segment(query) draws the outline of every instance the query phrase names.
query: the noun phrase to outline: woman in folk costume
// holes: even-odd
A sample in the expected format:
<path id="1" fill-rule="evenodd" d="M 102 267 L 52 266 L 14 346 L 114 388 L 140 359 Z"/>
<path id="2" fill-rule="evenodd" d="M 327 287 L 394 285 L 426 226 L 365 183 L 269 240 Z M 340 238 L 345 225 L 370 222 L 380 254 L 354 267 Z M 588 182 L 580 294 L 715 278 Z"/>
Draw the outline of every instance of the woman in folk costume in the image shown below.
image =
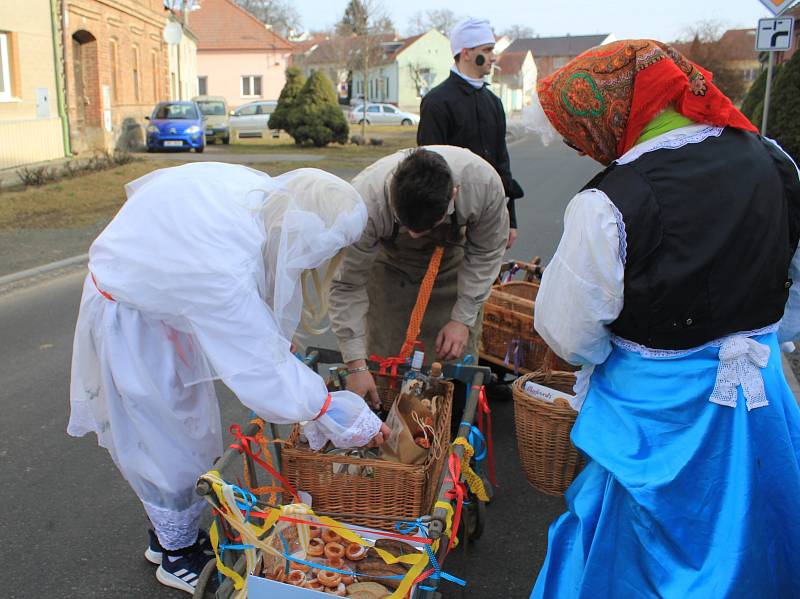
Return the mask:
<path id="1" fill-rule="evenodd" d="M 316 450 L 329 441 L 341 447 L 381 443 L 385 427 L 358 396 L 346 391 L 328 394 L 323 380 L 290 353 L 291 340 L 300 321 L 308 322 L 309 310 L 304 304 L 303 283 L 310 273 L 318 284 L 317 268 L 360 237 L 368 215 L 358 192 L 337 177 L 315 169 L 300 169 L 275 178 L 246 167 L 207 162 L 156 171 L 127 185 L 128 201 L 92 245 L 74 343 L 69 433 L 78 437 L 94 431 L 143 504 L 155 529 L 145 557 L 160 565 L 156 575 L 162 583 L 191 592 L 208 557 L 206 536 L 197 534 L 204 504 L 194 491 L 196 480 L 222 452 L 220 416 L 212 380 L 221 379 L 245 405 L 267 421 L 278 423 L 304 422 L 305 435 Z"/>
<path id="2" fill-rule="evenodd" d="M 800 178 L 794 162 L 773 142 L 759 136 L 756 129 L 712 83 L 710 74 L 664 44 L 648 40 L 625 40 L 591 49 L 538 84 L 541 108 L 566 143 L 608 167 L 571 200 L 565 215 L 565 231 L 537 296 L 535 328 L 559 355 L 582 367 L 577 388 L 584 399 L 571 438 L 589 462 L 565 494 L 568 510 L 550 527 L 547 557 L 530 596 L 544 598 L 711 597 L 800 597 L 800 410 L 784 378 L 779 345 L 800 335 L 800 293 L 792 283 L 800 268 L 796 250 L 800 233 Z"/>

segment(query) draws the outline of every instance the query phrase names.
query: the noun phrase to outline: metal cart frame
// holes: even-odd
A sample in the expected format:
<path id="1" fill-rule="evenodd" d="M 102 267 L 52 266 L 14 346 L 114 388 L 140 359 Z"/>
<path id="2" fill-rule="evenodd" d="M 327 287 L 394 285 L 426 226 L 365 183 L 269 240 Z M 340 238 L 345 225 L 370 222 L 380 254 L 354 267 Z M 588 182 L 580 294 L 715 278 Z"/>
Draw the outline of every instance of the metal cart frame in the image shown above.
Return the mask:
<path id="1" fill-rule="evenodd" d="M 477 413 L 480 390 L 484 383 L 490 381 L 493 375 L 488 367 L 462 364 L 453 365 L 447 364 L 443 370 L 445 377 L 457 379 L 468 385 L 468 392 L 457 437 L 468 439 Z M 231 579 L 224 579 L 216 591 L 209 590 L 209 583 L 217 572 L 215 560 L 210 560 L 198 580 L 194 595 L 195 599 L 228 599 L 235 593 Z M 450 540 L 445 533 L 448 513 L 444 508 L 434 507 L 431 514 L 421 517 L 427 523 L 429 538 L 441 540 L 437 559 L 441 565 L 447 553 Z M 462 514 L 462 538 L 474 540 L 480 537 L 483 530 L 485 505 L 476 499 L 463 507 Z M 340 364 L 343 358 L 338 351 L 313 347 L 308 349 L 304 363 L 314 369 L 321 364 Z M 245 577 L 246 562 L 242 551 L 228 550 L 222 556 L 223 564 Z M 450 503 L 454 484 L 444 467 L 439 477 L 436 502 Z M 243 454 L 235 448 L 230 448 L 213 464 L 213 469 L 222 471 L 234 464 Z M 428 581 L 425 589 L 418 589 L 414 594 L 414 599 L 434 599 L 441 596 L 437 591 L 439 581 Z M 252 486 L 258 486 L 258 471 L 252 457 L 245 452 L 245 464 Z M 211 487 L 201 479 L 197 485 L 197 493 L 214 506 L 214 497 Z M 452 445 L 450 451 L 461 463 L 464 453 L 464 446 Z M 249 424 L 242 432 L 245 437 L 252 437 L 258 430 L 257 424 Z M 319 512 L 319 514 L 346 520 L 349 514 Z M 265 423 L 271 438 L 277 438 L 275 424 Z M 273 445 L 274 463 L 280 465 L 280 448 Z M 399 366 L 398 375 L 402 377 L 408 366 Z M 370 368 L 377 370 L 377 364 L 369 363 Z M 220 527 L 219 516 L 214 516 Z"/>

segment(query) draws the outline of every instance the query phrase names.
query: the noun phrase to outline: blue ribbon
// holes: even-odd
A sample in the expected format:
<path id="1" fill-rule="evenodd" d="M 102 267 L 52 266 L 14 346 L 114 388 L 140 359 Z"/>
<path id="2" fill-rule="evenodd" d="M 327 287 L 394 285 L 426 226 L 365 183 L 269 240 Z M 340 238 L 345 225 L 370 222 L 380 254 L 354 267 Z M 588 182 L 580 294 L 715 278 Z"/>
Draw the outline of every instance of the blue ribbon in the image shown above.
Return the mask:
<path id="1" fill-rule="evenodd" d="M 455 370 L 455 374 L 454 378 L 461 380 L 466 384 L 466 394 L 468 398 L 471 391 L 471 382 L 463 381 L 460 377 L 460 371 L 462 366 L 467 366 L 472 365 L 475 361 L 475 357 L 471 354 L 467 354 L 454 366 Z"/>
<path id="2" fill-rule="evenodd" d="M 474 458 L 477 462 L 481 462 L 487 458 L 488 452 L 485 436 L 482 433 L 477 427 L 468 422 L 462 421 L 459 426 L 468 425 L 470 429 L 468 436 L 468 441 L 475 451 Z"/>

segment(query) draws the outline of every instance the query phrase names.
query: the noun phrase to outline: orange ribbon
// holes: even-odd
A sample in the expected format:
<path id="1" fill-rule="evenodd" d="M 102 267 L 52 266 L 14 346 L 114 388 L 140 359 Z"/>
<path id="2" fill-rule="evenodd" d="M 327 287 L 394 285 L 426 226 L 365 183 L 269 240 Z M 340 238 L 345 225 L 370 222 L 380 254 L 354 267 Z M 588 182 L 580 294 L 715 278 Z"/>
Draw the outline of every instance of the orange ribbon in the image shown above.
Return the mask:
<path id="1" fill-rule="evenodd" d="M 489 478 L 493 487 L 497 487 L 493 455 L 492 427 L 491 414 L 484 386 L 481 386 L 478 399 L 478 427 L 486 440 L 487 448 L 487 455 L 489 471 Z"/>

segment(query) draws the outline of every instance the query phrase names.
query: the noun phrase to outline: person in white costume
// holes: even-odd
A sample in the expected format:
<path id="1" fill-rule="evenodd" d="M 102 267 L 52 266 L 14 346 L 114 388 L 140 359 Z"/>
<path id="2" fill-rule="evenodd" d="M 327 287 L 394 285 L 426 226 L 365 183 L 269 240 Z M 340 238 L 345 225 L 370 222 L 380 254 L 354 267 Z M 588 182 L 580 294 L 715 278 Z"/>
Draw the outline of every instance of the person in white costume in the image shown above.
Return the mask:
<path id="1" fill-rule="evenodd" d="M 387 429 L 358 395 L 345 391 L 332 393 L 330 403 L 324 381 L 291 354 L 291 341 L 300 322 L 311 312 L 303 306 L 303 282 L 309 272 L 318 284 L 317 269 L 359 238 L 367 221 L 367 209 L 355 189 L 337 177 L 316 169 L 299 169 L 274 178 L 243 166 L 200 162 L 153 172 L 126 185 L 128 200 L 91 247 L 74 342 L 68 433 L 79 437 L 93 431 L 138 496 L 154 528 L 145 557 L 160 564 L 156 575 L 162 583 L 191 592 L 208 555 L 205 535 L 197 536 L 203 503 L 194 491 L 196 480 L 222 452 L 220 415 L 212 380 L 221 379 L 247 407 L 271 423 L 301 423 L 312 447 L 319 450 L 328 440 L 339 447 L 381 444 Z"/>

